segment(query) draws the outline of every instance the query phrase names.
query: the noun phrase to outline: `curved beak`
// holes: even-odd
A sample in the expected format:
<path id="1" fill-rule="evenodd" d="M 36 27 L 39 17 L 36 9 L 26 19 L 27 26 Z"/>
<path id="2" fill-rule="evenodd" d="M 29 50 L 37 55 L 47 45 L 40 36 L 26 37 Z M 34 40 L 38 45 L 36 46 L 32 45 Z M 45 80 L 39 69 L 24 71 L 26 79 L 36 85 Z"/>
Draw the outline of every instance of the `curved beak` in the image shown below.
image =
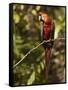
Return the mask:
<path id="1" fill-rule="evenodd" d="M 40 14 L 38 17 L 39 22 L 40 21 L 42 21 L 42 16 Z"/>
<path id="2" fill-rule="evenodd" d="M 38 20 L 44 23 L 44 20 L 43 20 L 41 15 L 39 15 L 38 18 Z"/>

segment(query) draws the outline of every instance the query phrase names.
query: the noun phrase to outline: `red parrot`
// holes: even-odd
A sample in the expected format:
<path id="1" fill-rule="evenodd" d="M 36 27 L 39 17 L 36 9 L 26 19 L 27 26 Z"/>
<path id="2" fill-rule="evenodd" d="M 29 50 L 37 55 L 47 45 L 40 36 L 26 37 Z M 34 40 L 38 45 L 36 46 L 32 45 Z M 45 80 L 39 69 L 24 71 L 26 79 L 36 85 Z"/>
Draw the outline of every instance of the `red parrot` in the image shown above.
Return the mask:
<path id="1" fill-rule="evenodd" d="M 54 37 L 55 25 L 53 21 L 47 13 L 40 13 L 39 16 L 39 21 L 40 21 L 42 25 L 41 32 L 41 38 L 42 42 L 44 40 L 49 40 L 54 39 Z M 43 45 L 43 46 L 45 50 L 45 77 L 47 81 L 48 78 L 48 73 L 51 59 L 51 53 L 53 45 L 53 41 L 49 41 L 51 42 L 45 42 Z"/>

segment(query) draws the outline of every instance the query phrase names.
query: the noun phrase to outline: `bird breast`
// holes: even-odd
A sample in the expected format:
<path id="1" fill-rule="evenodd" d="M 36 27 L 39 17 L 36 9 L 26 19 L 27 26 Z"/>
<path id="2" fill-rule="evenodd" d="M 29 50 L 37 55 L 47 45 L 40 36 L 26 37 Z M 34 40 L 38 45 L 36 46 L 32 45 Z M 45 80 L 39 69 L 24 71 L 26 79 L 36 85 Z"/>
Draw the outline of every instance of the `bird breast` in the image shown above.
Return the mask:
<path id="1" fill-rule="evenodd" d="M 44 36 L 44 39 L 48 40 L 50 37 L 51 30 L 51 26 L 49 25 L 45 25 L 44 28 L 43 32 Z"/>

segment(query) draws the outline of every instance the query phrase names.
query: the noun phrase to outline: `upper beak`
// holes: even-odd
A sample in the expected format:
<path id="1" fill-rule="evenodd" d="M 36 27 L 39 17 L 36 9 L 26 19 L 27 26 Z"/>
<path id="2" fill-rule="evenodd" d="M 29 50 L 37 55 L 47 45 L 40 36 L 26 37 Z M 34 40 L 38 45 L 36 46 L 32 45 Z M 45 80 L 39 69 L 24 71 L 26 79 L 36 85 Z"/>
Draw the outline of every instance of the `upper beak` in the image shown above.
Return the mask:
<path id="1" fill-rule="evenodd" d="M 42 21 L 42 17 L 43 16 L 39 15 L 38 20 L 41 21 Z"/>
<path id="2" fill-rule="evenodd" d="M 44 22 L 44 20 L 42 20 L 42 16 L 40 15 L 39 14 L 38 20 L 42 22 Z"/>

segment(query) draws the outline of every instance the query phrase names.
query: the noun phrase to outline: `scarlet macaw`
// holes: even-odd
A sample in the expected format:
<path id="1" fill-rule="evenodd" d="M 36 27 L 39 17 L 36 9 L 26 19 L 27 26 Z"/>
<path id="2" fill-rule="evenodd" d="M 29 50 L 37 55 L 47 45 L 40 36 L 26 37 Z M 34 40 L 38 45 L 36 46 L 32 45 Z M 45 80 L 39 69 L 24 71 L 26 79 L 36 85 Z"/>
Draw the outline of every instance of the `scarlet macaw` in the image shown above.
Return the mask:
<path id="1" fill-rule="evenodd" d="M 39 21 L 40 21 L 42 25 L 41 32 L 41 38 L 42 42 L 44 40 L 49 40 L 54 39 L 55 25 L 53 21 L 47 13 L 39 13 Z M 49 41 L 51 42 L 45 42 L 43 45 L 43 46 L 45 50 L 45 64 L 46 62 L 45 67 L 45 78 L 48 79 L 48 73 L 51 59 L 51 53 L 53 45 L 53 41 Z"/>

